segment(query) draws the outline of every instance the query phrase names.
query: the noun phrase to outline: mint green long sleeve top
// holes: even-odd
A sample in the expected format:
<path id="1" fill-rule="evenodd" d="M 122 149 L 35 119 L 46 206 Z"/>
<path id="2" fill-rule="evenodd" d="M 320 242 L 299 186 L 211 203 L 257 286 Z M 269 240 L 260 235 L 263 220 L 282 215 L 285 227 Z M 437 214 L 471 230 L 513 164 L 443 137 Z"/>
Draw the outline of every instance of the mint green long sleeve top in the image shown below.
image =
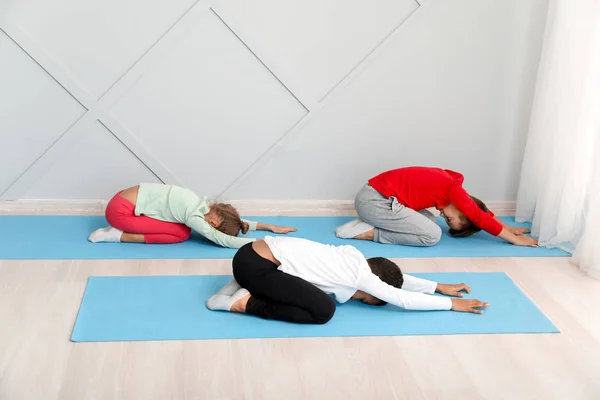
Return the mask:
<path id="1" fill-rule="evenodd" d="M 188 189 L 171 185 L 144 183 L 140 184 L 135 211 L 136 216 L 144 215 L 159 220 L 184 224 L 214 243 L 224 247 L 238 248 L 257 239 L 251 238 L 234 237 L 223 233 L 212 227 L 204 218 L 210 210 L 210 203 L 207 197 L 200 197 Z M 246 221 L 249 225 L 249 230 L 256 230 L 258 222 Z"/>

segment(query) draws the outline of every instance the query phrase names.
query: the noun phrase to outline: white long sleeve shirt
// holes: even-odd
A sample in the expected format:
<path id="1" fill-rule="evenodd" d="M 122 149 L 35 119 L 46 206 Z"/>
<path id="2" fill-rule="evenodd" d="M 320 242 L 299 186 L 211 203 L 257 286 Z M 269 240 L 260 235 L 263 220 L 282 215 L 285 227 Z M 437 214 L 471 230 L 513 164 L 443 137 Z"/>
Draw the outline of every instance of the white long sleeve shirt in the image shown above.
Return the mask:
<path id="1" fill-rule="evenodd" d="M 291 275 L 296 276 L 309 282 L 328 294 L 333 294 L 336 300 L 341 303 L 348 301 L 359 290 L 369 294 L 383 301 L 408 310 L 450 310 L 452 306 L 451 299 L 446 297 L 432 296 L 438 283 L 403 274 L 404 282 L 401 288 L 396 288 L 382 281 L 379 277 L 372 273 L 365 257 L 355 248 L 351 246 L 337 246 L 327 245 L 299 238 L 266 236 L 264 239 L 274 256 L 281 264 L 278 269 Z"/>

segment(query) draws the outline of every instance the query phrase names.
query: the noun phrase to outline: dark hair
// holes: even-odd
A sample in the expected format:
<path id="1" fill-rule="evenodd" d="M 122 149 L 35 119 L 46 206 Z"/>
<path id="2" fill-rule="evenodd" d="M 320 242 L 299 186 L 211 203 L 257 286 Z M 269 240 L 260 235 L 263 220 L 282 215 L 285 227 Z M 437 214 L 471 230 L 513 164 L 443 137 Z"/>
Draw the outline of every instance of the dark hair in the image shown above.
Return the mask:
<path id="1" fill-rule="evenodd" d="M 369 266 L 373 274 L 377 275 L 382 281 L 392 286 L 397 288 L 401 288 L 403 284 L 403 275 L 398 265 L 386 258 L 380 257 L 375 257 L 367 259 L 367 261 Z M 388 303 L 380 300 L 380 302 L 376 305 L 384 305 Z"/>
<path id="2" fill-rule="evenodd" d="M 213 203 L 211 208 L 221 220 L 220 225 L 216 229 L 230 236 L 237 236 L 241 230 L 243 234 L 247 233 L 249 229 L 248 223 L 241 220 L 240 216 L 236 209 L 231 204 L 217 203 Z"/>
<path id="3" fill-rule="evenodd" d="M 462 229 L 458 230 L 450 228 L 449 231 L 449 235 L 453 237 L 467 237 L 472 235 L 482 230 L 477 226 L 470 220 L 466 218 L 466 223 Z M 474 202 L 483 212 L 488 213 L 489 211 L 488 207 L 486 206 L 484 202 L 474 196 L 470 196 Z"/>

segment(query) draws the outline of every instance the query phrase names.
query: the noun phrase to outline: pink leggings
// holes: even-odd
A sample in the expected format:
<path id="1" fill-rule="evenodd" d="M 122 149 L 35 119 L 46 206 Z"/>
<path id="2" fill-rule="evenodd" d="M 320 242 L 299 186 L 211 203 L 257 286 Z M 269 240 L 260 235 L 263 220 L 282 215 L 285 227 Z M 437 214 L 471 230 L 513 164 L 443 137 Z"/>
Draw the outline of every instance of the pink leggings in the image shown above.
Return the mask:
<path id="1" fill-rule="evenodd" d="M 109 202 L 106 209 L 106 218 L 109 224 L 114 227 L 127 233 L 143 234 L 146 244 L 166 244 L 182 242 L 188 239 L 191 233 L 191 229 L 183 224 L 162 221 L 142 215 L 137 217 L 135 214 L 135 206 L 130 202 L 118 193 Z"/>

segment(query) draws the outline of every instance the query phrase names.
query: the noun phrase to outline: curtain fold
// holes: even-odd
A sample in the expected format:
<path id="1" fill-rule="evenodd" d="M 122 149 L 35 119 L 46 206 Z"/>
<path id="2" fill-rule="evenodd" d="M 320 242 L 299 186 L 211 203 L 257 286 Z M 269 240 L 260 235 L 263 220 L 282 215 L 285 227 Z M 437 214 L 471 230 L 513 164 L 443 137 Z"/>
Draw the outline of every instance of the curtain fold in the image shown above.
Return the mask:
<path id="1" fill-rule="evenodd" d="M 585 273 L 600 278 L 600 261 L 597 249 L 600 244 L 600 214 L 597 209 L 600 205 L 600 100 L 600 0 L 550 0 L 546 31 L 539 69 L 531 118 L 517 201 L 517 221 L 532 221 L 532 234 L 538 237 L 540 245 L 560 248 L 576 255 L 573 259 Z"/>

